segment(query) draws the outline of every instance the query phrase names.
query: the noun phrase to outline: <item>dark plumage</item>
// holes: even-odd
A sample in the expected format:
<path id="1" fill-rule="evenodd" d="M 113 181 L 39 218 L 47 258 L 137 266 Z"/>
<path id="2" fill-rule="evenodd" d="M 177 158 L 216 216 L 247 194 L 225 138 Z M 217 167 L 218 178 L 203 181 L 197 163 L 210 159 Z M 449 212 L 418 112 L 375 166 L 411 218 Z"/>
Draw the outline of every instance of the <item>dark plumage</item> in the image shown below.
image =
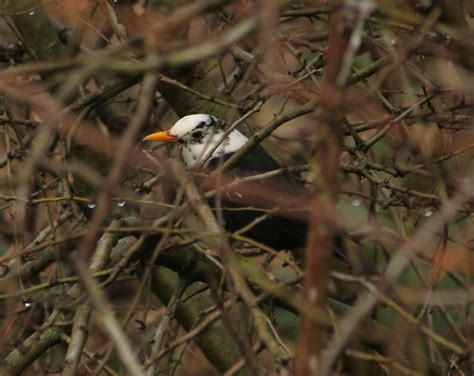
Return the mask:
<path id="1" fill-rule="evenodd" d="M 308 226 L 307 222 L 308 198 L 310 193 L 301 181 L 289 173 L 283 173 L 237 185 L 221 193 L 223 216 L 226 229 L 230 232 L 238 231 L 255 221 L 255 225 L 242 235 L 276 249 L 296 250 L 305 244 Z M 229 158 L 246 144 L 249 139 L 236 129 L 227 134 L 227 124 L 211 115 L 203 114 L 194 114 L 182 118 L 168 131 L 151 134 L 144 139 L 150 141 L 176 142 L 180 147 L 184 161 L 190 170 L 200 166 L 207 171 L 212 171 Z M 256 146 L 239 160 L 235 166 L 221 180 L 224 185 L 235 179 L 243 179 L 277 170 L 282 167 L 260 146 Z M 336 235 L 333 244 L 334 251 L 341 258 L 350 262 L 343 247 L 341 237 Z M 373 273 L 373 269 L 362 258 L 361 267 L 369 274 Z M 269 214 L 265 219 L 257 223 L 265 213 Z M 210 205 L 215 207 L 215 199 L 210 201 Z"/>
<path id="2" fill-rule="evenodd" d="M 291 213 L 270 213 L 266 219 L 252 227 L 243 235 L 276 249 L 292 249 L 303 246 L 306 238 L 307 224 L 304 213 L 289 212 Z M 288 173 L 278 175 L 245 184 L 245 191 L 251 193 L 254 189 L 258 192 L 269 193 L 268 204 L 264 209 L 272 209 L 268 207 L 273 203 L 273 206 L 281 205 L 286 209 L 297 209 L 291 205 L 298 203 L 295 197 L 301 199 L 309 194 L 302 183 L 292 175 Z M 226 231 L 234 232 L 239 230 L 266 214 L 259 205 L 252 204 L 259 196 L 253 198 L 238 197 L 239 191 L 238 186 L 235 192 L 231 192 L 223 196 L 223 211 Z M 239 178 L 257 175 L 280 169 L 281 168 L 275 160 L 269 156 L 261 146 L 257 145 L 253 150 L 242 157 L 230 172 L 231 178 Z M 225 155 L 221 158 L 213 158 L 208 162 L 207 169 L 212 170 L 217 168 L 219 164 L 231 157 L 233 153 Z M 239 208 L 246 208 L 242 210 L 234 210 Z M 248 206 L 255 206 L 254 210 Z"/>
<path id="3" fill-rule="evenodd" d="M 304 211 L 301 207 L 305 197 L 308 193 L 303 184 L 288 172 L 243 184 L 225 192 L 222 196 L 224 220 L 226 229 L 231 232 L 237 231 L 259 219 L 267 212 L 267 217 L 248 230 L 243 235 L 276 249 L 293 249 L 303 246 L 305 242 L 307 226 Z M 154 141 L 177 142 L 180 148 L 187 167 L 191 169 L 202 164 L 207 171 L 211 171 L 217 168 L 219 164 L 226 160 L 241 148 L 249 139 L 236 129 L 226 134 L 226 123 L 210 115 L 202 114 L 188 115 L 180 120 L 168 131 L 155 133 L 148 136 L 144 140 Z M 268 172 L 282 168 L 277 162 L 267 154 L 261 146 L 257 146 L 241 158 L 228 174 L 232 179 L 243 178 Z M 210 157 L 206 162 L 205 157 Z"/>

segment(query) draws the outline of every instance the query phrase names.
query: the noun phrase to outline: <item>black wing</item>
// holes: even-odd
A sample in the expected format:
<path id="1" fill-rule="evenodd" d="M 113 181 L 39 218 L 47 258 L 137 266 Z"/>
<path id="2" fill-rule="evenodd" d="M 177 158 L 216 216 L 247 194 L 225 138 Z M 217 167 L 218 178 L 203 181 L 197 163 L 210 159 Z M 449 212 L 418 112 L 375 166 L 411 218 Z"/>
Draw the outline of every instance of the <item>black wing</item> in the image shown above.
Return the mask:
<path id="1" fill-rule="evenodd" d="M 278 212 L 267 214 L 267 218 L 250 229 L 243 235 L 276 249 L 292 249 L 303 246 L 305 242 L 307 226 L 306 216 L 301 213 L 301 208 L 296 207 L 296 202 L 300 202 L 309 194 L 302 182 L 289 173 L 284 173 L 247 184 L 241 189 L 237 188 L 223 196 L 225 228 L 231 232 L 237 231 L 263 216 L 267 212 L 278 207 Z M 230 174 L 235 178 L 248 177 L 280 169 L 282 167 L 258 144 L 254 149 L 241 158 L 233 168 Z M 230 158 L 234 154 L 229 154 L 219 158 L 211 159 L 207 164 L 208 169 L 213 170 L 217 168 L 219 164 Z M 258 204 L 264 201 L 268 202 L 263 208 Z M 285 210 L 280 210 L 283 206 Z"/>

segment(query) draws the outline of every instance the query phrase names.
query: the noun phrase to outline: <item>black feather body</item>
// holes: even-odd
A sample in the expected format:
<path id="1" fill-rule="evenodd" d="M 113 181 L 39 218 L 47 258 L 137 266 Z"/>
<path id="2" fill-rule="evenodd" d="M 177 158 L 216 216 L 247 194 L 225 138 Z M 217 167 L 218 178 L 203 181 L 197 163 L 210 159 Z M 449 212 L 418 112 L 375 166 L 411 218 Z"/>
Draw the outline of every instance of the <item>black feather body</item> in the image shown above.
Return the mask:
<path id="1" fill-rule="evenodd" d="M 256 180 L 245 184 L 243 189 L 235 188 L 235 191 L 227 192 L 221 196 L 222 200 L 222 208 L 226 231 L 234 232 L 254 223 L 243 235 L 275 249 L 295 249 L 303 246 L 306 240 L 307 224 L 305 211 L 297 207 L 297 203 L 302 202 L 304 197 L 308 196 L 308 192 L 301 181 L 287 172 L 281 174 Z M 281 169 L 281 166 L 258 145 L 239 160 L 230 172 L 232 179 L 236 179 L 263 174 L 275 170 Z M 210 159 L 206 166 L 208 170 L 213 170 L 234 154 L 229 153 L 220 158 Z M 266 201 L 266 205 L 261 206 L 259 201 Z M 211 200 L 211 205 L 215 206 L 215 200 Z"/>

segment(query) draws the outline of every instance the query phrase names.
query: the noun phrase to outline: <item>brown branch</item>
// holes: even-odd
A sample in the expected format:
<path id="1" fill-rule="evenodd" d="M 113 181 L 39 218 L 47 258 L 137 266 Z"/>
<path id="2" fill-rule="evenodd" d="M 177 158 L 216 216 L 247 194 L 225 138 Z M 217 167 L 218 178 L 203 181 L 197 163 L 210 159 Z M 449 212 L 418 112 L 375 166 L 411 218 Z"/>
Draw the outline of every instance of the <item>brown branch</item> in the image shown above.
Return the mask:
<path id="1" fill-rule="evenodd" d="M 104 292 L 96 281 L 92 277 L 81 260 L 78 265 L 77 270 L 86 290 L 89 294 L 92 304 L 102 317 L 105 330 L 107 331 L 117 350 L 118 355 L 122 362 L 122 363 L 131 375 L 136 376 L 144 376 L 144 374 L 134 352 L 130 342 L 127 338 L 122 327 L 120 325 Z"/>
<path id="2" fill-rule="evenodd" d="M 154 92 L 157 79 L 154 74 L 150 73 L 144 77 L 142 88 L 142 92 L 136 114 L 129 126 L 125 131 L 121 139 L 121 142 L 116 151 L 115 162 L 109 174 L 106 182 L 106 186 L 115 186 L 119 185 L 124 170 L 128 161 L 128 156 L 133 147 L 133 143 L 136 139 L 141 129 L 149 117 L 150 111 L 150 100 Z M 88 231 L 82 240 L 79 249 L 80 257 L 88 258 L 89 254 L 93 247 L 93 243 L 99 230 L 103 220 L 109 211 L 111 204 L 111 195 L 107 191 L 100 194 L 98 206 L 95 211 L 89 225 Z"/>
<path id="3" fill-rule="evenodd" d="M 153 338 L 153 344 L 151 350 L 152 355 L 158 352 L 162 346 L 165 335 L 169 328 L 171 321 L 176 313 L 180 300 L 182 296 L 189 284 L 189 280 L 186 276 L 182 276 L 180 279 L 176 288 L 169 300 L 165 315 L 162 318 Z M 146 372 L 146 376 L 154 376 L 156 369 L 156 363 L 153 363 Z"/>
<path id="4" fill-rule="evenodd" d="M 29 337 L 7 356 L 5 358 L 0 364 L 0 374 L 3 376 L 18 376 L 30 365 L 37 359 L 55 345 L 61 343 L 61 335 L 62 331 L 60 327 L 56 326 L 54 323 L 59 313 L 58 311 L 54 311 L 38 330 Z"/>
<path id="5" fill-rule="evenodd" d="M 423 231 L 419 231 L 414 237 L 403 244 L 397 251 L 388 264 L 384 277 L 384 284 L 388 287 L 395 283 L 409 263 L 410 259 L 406 252 L 415 252 L 429 242 L 432 236 L 432 233 L 438 231 L 444 227 L 445 223 L 449 222 L 457 212 L 459 207 L 464 201 L 469 200 L 472 196 L 472 192 L 466 191 L 466 186 L 459 194 L 441 208 L 440 213 L 430 220 L 425 227 L 431 229 L 431 232 Z M 350 337 L 361 322 L 370 312 L 380 299 L 379 295 L 373 292 L 369 292 L 360 296 L 352 309 L 339 323 L 339 327 L 338 336 L 331 339 L 327 347 L 323 350 L 319 367 L 318 374 L 325 376 L 330 374 L 337 357 L 347 344 Z"/>
<path id="6" fill-rule="evenodd" d="M 287 122 L 296 118 L 307 114 L 313 111 L 316 105 L 317 101 L 309 101 L 308 103 L 294 111 L 276 117 L 269 125 L 253 135 L 252 136 L 243 147 L 222 164 L 216 172 L 216 174 L 231 170 L 241 158 L 252 150 L 255 146 L 259 144 L 274 132 L 279 127 Z"/>
<path id="7" fill-rule="evenodd" d="M 335 200 L 338 194 L 339 166 L 343 129 L 343 88 L 346 84 L 354 54 L 357 49 L 367 11 L 357 7 L 350 7 L 343 1 L 337 1 L 334 10 L 331 14 L 330 23 L 329 45 L 326 60 L 326 67 L 323 78 L 322 90 L 325 94 L 321 103 L 321 142 L 316 155 L 318 182 L 321 192 L 315 195 L 311 203 L 309 226 L 305 251 L 305 261 L 306 265 L 303 294 L 310 304 L 321 307 L 325 307 L 330 267 L 330 261 L 333 249 L 332 245 L 335 228 L 334 214 L 335 208 Z M 296 375 L 314 374 L 318 367 L 320 353 L 323 347 L 325 336 L 324 327 L 303 314 L 300 318 L 299 341 L 297 350 L 295 371 Z"/>
<path id="8" fill-rule="evenodd" d="M 175 163 L 173 166 L 173 171 L 181 184 L 191 204 L 212 235 L 205 241 L 210 245 L 212 249 L 217 247 L 221 253 L 222 262 L 226 270 L 227 282 L 241 297 L 249 309 L 255 321 L 257 331 L 271 353 L 279 361 L 280 352 L 278 346 L 268 332 L 263 314 L 256 305 L 255 298 L 241 272 L 239 262 L 228 243 L 222 230 L 212 212 L 195 186 L 189 179 L 186 174 L 182 165 Z M 243 353 L 253 374 L 259 374 L 259 368 L 258 363 L 246 340 L 243 338 L 239 343 L 242 347 Z"/>
<path id="9" fill-rule="evenodd" d="M 72 376 L 76 374 L 86 340 L 87 341 L 89 321 L 92 310 L 89 304 L 82 304 L 77 309 L 74 315 L 71 336 L 65 357 L 64 364 L 63 375 L 68 376 Z M 115 232 L 106 232 L 99 241 L 90 263 L 89 270 L 92 275 L 100 271 L 105 267 L 109 260 L 112 248 L 120 237 L 120 233 Z M 68 292 L 69 297 L 73 299 L 78 297 L 82 291 L 79 285 L 74 285 Z M 112 230 L 122 224 L 117 220 L 112 222 L 108 229 Z"/>

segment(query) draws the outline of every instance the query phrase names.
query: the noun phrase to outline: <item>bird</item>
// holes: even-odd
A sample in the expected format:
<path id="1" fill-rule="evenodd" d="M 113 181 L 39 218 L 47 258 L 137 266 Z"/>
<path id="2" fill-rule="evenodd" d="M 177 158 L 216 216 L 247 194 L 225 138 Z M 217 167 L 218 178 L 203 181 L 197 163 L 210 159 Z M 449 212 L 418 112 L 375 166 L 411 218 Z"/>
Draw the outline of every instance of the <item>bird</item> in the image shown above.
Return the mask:
<path id="1" fill-rule="evenodd" d="M 224 227 L 229 233 L 246 229 L 243 235 L 258 243 L 263 244 L 277 250 L 295 250 L 305 245 L 307 226 L 307 211 L 300 206 L 307 206 L 305 199 L 310 194 L 303 181 L 286 171 L 266 177 L 265 174 L 283 168 L 259 145 L 257 145 L 241 157 L 228 173 L 231 179 L 240 179 L 258 175 L 263 178 L 239 186 L 222 196 L 222 207 Z M 179 119 L 169 130 L 148 134 L 143 141 L 174 143 L 178 145 L 187 170 L 200 169 L 205 172 L 212 172 L 242 148 L 250 140 L 237 129 L 230 129 L 228 123 L 210 114 L 191 114 Z"/>

